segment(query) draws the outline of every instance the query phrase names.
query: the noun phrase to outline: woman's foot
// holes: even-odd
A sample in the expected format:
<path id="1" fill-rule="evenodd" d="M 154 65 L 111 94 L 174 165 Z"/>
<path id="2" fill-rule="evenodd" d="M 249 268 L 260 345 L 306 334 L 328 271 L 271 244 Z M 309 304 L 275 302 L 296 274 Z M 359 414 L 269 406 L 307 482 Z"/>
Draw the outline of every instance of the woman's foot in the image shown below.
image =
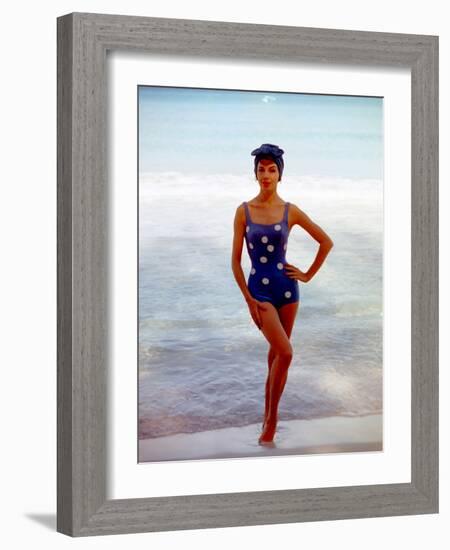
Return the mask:
<path id="1" fill-rule="evenodd" d="M 259 444 L 263 445 L 272 444 L 275 435 L 276 429 L 276 422 L 271 422 L 265 421 L 263 425 L 263 427 L 261 435 L 258 440 Z"/>

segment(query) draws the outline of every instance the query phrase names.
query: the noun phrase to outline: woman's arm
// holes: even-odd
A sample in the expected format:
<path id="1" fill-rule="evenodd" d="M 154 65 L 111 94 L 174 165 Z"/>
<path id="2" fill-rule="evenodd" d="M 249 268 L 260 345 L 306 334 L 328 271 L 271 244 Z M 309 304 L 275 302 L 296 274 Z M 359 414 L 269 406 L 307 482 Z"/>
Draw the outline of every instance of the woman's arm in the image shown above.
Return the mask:
<path id="1" fill-rule="evenodd" d="M 237 208 L 234 221 L 234 233 L 231 264 L 233 273 L 237 283 L 247 303 L 252 319 L 260 330 L 261 326 L 261 318 L 259 310 L 259 302 L 252 297 L 247 286 L 241 264 L 242 251 L 244 238 L 245 226 L 246 226 L 244 209 L 242 205 Z"/>
<path id="2" fill-rule="evenodd" d="M 294 223 L 291 225 L 297 224 L 307 231 L 320 245 L 315 259 L 309 269 L 304 273 L 296 267 L 286 263 L 286 272 L 289 277 L 298 279 L 304 282 L 308 282 L 315 275 L 322 265 L 333 246 L 333 242 L 329 236 L 302 211 L 296 205 L 291 205 L 291 219 Z"/>
<path id="3" fill-rule="evenodd" d="M 247 303 L 251 296 L 248 290 L 241 264 L 245 227 L 245 218 L 242 205 L 237 208 L 234 221 L 234 236 L 233 240 L 231 264 L 233 273 L 237 283 Z"/>

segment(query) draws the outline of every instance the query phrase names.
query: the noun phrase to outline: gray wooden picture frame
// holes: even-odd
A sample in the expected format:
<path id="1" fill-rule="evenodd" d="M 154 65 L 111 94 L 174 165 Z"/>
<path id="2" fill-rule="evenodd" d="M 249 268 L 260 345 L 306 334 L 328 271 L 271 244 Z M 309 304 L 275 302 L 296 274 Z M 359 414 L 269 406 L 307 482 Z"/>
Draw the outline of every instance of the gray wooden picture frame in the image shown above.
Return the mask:
<path id="1" fill-rule="evenodd" d="M 267 524 L 430 513 L 438 513 L 438 37 L 434 36 L 306 28 L 94 14 L 74 13 L 57 19 L 58 41 L 58 282 L 57 531 L 73 536 L 79 536 Z M 410 245 L 412 254 L 411 331 L 412 418 L 411 483 L 128 499 L 107 500 L 107 454 L 106 450 L 108 346 L 108 188 L 106 146 L 106 54 L 108 50 L 132 50 L 143 53 L 244 59 L 403 67 L 411 69 L 412 224 Z"/>

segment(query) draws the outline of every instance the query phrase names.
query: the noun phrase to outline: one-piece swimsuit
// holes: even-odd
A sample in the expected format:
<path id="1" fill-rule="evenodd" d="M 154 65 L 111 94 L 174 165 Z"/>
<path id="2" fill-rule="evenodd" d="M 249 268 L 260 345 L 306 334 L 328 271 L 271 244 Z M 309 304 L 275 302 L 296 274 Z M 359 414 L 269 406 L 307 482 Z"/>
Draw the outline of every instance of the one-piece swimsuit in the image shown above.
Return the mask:
<path id="1" fill-rule="evenodd" d="M 248 205 L 244 202 L 246 218 L 246 226 L 245 237 L 248 253 L 252 264 L 247 284 L 250 294 L 259 301 L 272 303 L 278 309 L 286 304 L 299 301 L 299 288 L 298 281 L 287 276 L 285 270 L 287 246 L 289 233 L 288 220 L 288 213 L 289 203 L 285 204 L 283 219 L 279 223 L 269 224 L 261 224 L 253 223 L 250 216 Z"/>

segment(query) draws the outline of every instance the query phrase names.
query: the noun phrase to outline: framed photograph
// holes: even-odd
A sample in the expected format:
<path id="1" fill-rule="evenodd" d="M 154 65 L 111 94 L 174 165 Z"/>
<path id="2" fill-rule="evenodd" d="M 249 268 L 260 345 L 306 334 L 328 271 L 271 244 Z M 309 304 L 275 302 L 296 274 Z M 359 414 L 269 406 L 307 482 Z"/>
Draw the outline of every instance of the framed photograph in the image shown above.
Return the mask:
<path id="1" fill-rule="evenodd" d="M 438 513 L 438 37 L 94 14 L 71 14 L 58 18 L 58 532 L 73 536 L 204 528 L 412 514 Z"/>
<path id="2" fill-rule="evenodd" d="M 382 377 L 383 165 L 383 97 L 377 97 L 139 85 L 138 89 L 139 211 L 139 462 L 371 451 L 382 451 Z M 289 332 L 293 353 L 287 369 L 289 382 L 280 396 L 271 366 L 266 376 L 267 348 L 276 349 L 276 333 L 258 332 L 229 268 L 233 239 L 231 223 L 244 192 L 255 194 L 254 184 L 238 151 L 247 151 L 253 177 L 252 141 L 271 138 L 283 143 L 283 150 L 272 144 L 264 147 L 284 155 L 282 180 L 271 183 L 265 173 L 258 196 L 266 202 L 280 194 L 301 197 L 301 207 L 332 235 L 336 251 L 310 292 L 300 287 L 301 300 L 295 293 L 296 285 L 284 273 L 287 253 L 302 266 L 313 264 L 318 247 L 313 238 L 293 224 L 295 203 L 286 207 L 286 224 L 253 224 L 249 208 L 248 255 L 241 257 L 250 286 L 261 293 L 263 314 L 274 312 Z M 258 432 L 267 415 L 272 396 L 279 399 L 277 434 L 260 446 Z M 303 321 L 300 328 L 294 324 L 297 311 Z M 128 99 L 116 97 L 116 104 L 125 105 Z M 120 63 L 116 61 L 114 73 L 117 82 Z M 296 152 L 288 165 L 288 150 Z M 276 292 L 280 286 L 283 290 L 280 303 Z M 122 138 L 128 133 L 115 125 Z M 271 301 L 271 281 L 276 299 Z"/>

